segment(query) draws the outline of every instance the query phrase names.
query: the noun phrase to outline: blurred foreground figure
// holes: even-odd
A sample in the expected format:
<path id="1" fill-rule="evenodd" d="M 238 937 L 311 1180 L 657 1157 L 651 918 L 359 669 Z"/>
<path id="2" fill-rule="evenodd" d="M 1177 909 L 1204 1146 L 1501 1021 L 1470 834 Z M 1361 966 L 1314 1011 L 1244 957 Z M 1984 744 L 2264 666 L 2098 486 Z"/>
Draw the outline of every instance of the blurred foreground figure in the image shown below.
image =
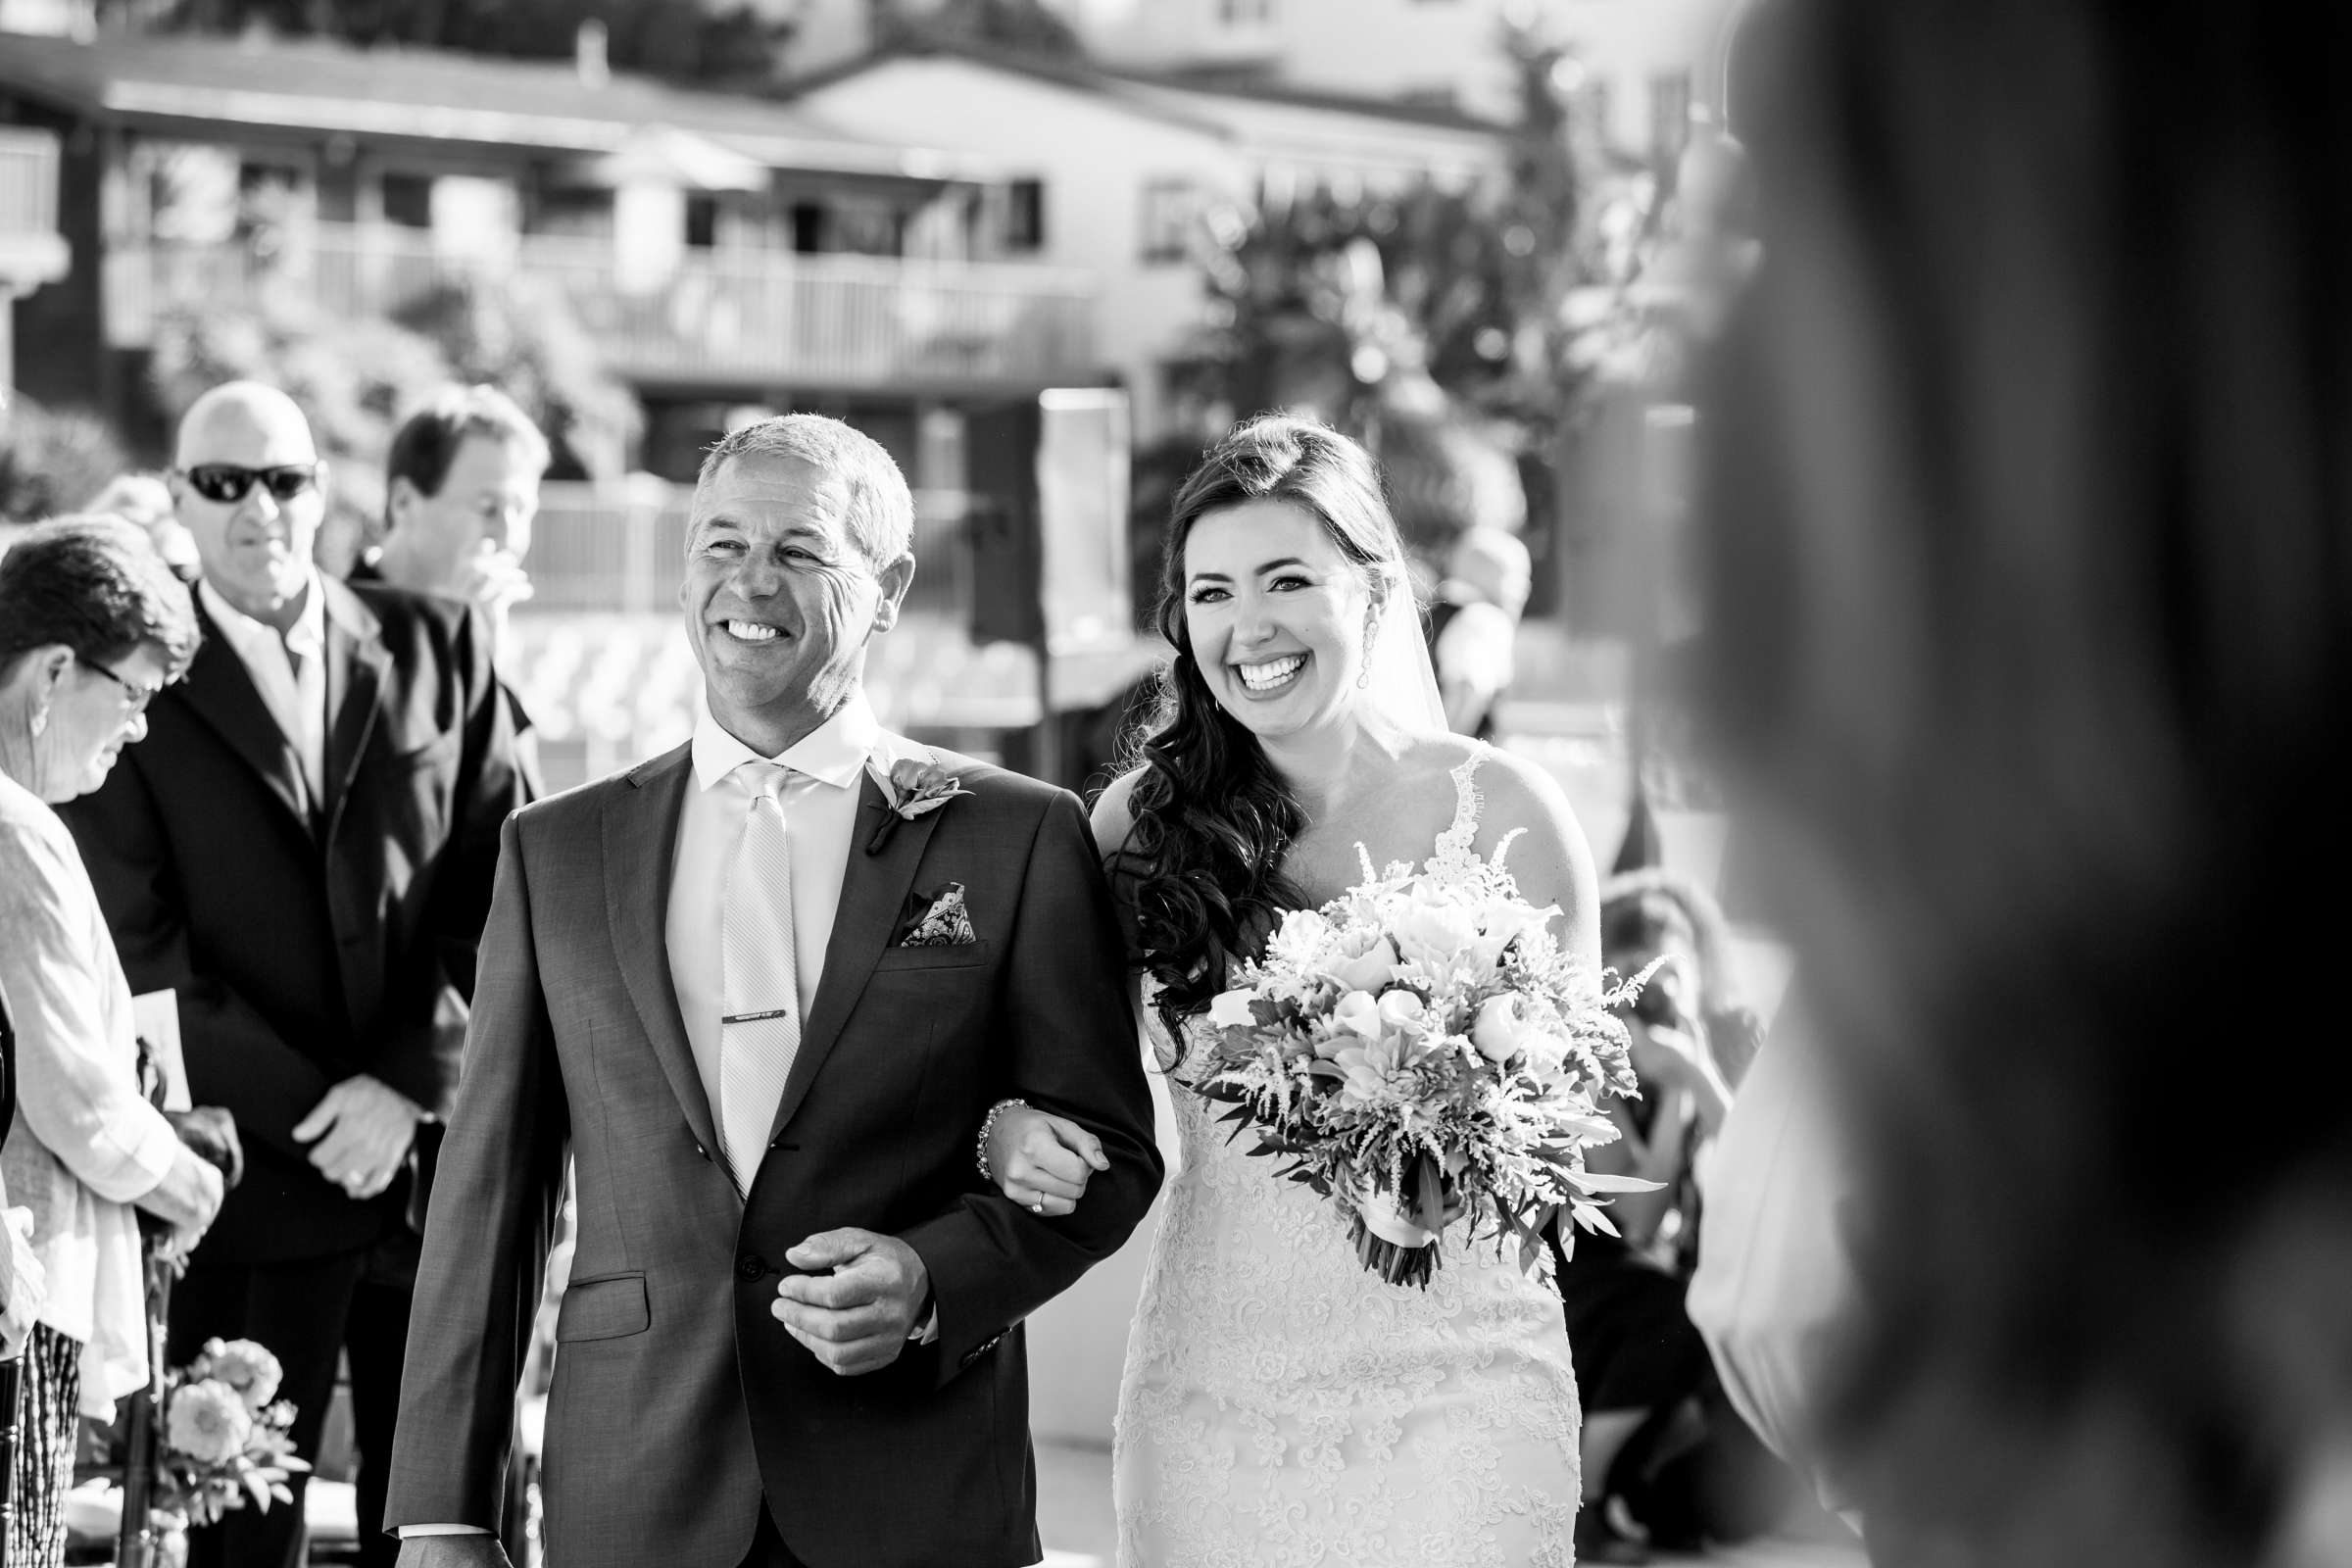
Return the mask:
<path id="1" fill-rule="evenodd" d="M 1732 100 L 1760 179 L 1765 260 L 1710 412 L 1713 598 L 1704 695 L 1802 961 L 1807 1004 L 1860 1160 L 1851 1224 L 1863 1308 L 1827 1420 L 1832 1460 L 1882 1563 L 2034 1565 L 2315 1564 L 2352 1561 L 2352 1104 L 2302 1082 L 2343 1037 L 2330 987 L 2344 917 L 2279 918 L 2301 894 L 2341 890 L 2351 872 L 2340 794 L 2352 733 L 2352 32 L 2310 7 L 2040 0 L 1809 0 L 1751 21 Z"/>

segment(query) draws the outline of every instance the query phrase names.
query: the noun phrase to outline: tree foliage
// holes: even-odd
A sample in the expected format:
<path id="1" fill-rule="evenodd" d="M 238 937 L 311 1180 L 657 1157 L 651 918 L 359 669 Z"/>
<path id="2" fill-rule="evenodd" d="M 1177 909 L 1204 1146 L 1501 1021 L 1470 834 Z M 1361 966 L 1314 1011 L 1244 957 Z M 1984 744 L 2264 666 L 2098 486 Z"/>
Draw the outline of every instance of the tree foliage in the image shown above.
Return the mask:
<path id="1" fill-rule="evenodd" d="M 76 409 L 50 410 L 17 394 L 0 403 L 0 523 L 27 523 L 77 510 L 89 502 L 108 482 L 130 468 L 130 460 L 107 423 L 95 415 Z"/>

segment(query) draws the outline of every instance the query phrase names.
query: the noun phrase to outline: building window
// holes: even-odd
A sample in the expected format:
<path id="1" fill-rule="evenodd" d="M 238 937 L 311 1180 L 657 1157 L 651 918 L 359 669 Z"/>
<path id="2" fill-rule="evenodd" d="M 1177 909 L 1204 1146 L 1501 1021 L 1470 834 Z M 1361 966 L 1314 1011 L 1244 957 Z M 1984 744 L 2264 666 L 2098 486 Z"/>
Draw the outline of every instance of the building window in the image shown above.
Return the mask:
<path id="1" fill-rule="evenodd" d="M 1221 25 L 1229 28 L 1269 25 L 1275 21 L 1276 0 L 1218 0 L 1218 21 Z"/>
<path id="2" fill-rule="evenodd" d="M 817 202 L 800 201 L 791 204 L 788 214 L 791 236 L 791 248 L 797 254 L 816 254 L 824 251 L 827 225 L 825 208 Z"/>
<path id="3" fill-rule="evenodd" d="M 718 205 L 715 196 L 706 193 L 688 193 L 685 203 L 685 242 L 689 248 L 710 249 L 714 246 L 717 226 Z"/>
<path id="4" fill-rule="evenodd" d="M 1044 250 L 1047 242 L 1045 185 L 1041 179 L 1014 179 L 1007 186 L 1006 218 L 1004 246 L 1007 252 L 1020 253 Z"/>
<path id="5" fill-rule="evenodd" d="M 1144 185 L 1141 200 L 1141 260 L 1148 265 L 1184 262 L 1190 254 L 1190 237 L 1199 208 L 1198 189 L 1187 179 L 1156 179 Z"/>
<path id="6" fill-rule="evenodd" d="M 388 171 L 381 176 L 381 211 L 384 221 L 406 227 L 430 228 L 432 178 L 427 175 Z"/>

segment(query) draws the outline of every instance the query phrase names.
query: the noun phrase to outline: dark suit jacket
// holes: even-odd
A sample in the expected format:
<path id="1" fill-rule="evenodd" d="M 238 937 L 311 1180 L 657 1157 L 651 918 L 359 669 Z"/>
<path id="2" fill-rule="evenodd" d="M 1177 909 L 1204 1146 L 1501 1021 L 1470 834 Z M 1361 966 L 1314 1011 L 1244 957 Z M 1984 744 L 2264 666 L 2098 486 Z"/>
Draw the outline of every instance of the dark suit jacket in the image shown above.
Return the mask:
<path id="1" fill-rule="evenodd" d="M 85 859 L 134 992 L 175 988 L 191 1095 L 233 1113 L 248 1155 L 248 1171 L 202 1247 L 206 1259 L 241 1263 L 319 1256 L 368 1245 L 401 1224 L 405 1183 L 370 1202 L 356 1202 L 315 1171 L 290 1132 L 335 1082 L 369 1073 L 438 1114 L 453 1102 L 463 1046 L 433 1024 L 447 992 L 469 995 L 503 817 L 518 803 L 512 728 L 490 665 L 482 622 L 463 606 L 391 588 L 347 586 L 323 576 L 329 725 L 320 821 L 306 814 L 295 756 L 234 651 L 211 624 L 186 680 L 154 699 L 146 740 L 125 750 L 102 789 L 61 808 Z"/>
<path id="2" fill-rule="evenodd" d="M 566 1150 L 575 1158 L 577 1245 L 560 1317 L 543 1472 L 551 1560 L 570 1568 L 738 1568 L 764 1496 L 788 1548 L 811 1568 L 1008 1567 L 1038 1558 L 1022 1318 L 1119 1246 L 1146 1212 L 1161 1175 L 1113 914 L 1081 807 L 1068 793 L 949 754 L 934 754 L 972 793 L 896 828 L 879 855 L 863 850 L 887 809 L 868 776 L 825 965 L 765 1156 L 745 1200 L 724 1166 L 670 978 L 664 934 L 673 847 L 691 764 L 685 747 L 631 771 L 536 804 L 508 823 L 459 1105 L 444 1148 L 412 1326 L 387 1523 L 495 1525 L 515 1390 Z M 849 1225 L 902 1237 L 924 1258 L 937 1296 L 939 1339 L 877 1372 L 844 1379 L 820 1365 L 770 1314 L 786 1250 L 810 1234 Z M 1004 1199 L 975 1171 L 974 1138 L 988 1106 L 1015 1094 L 1093 1128 L 1110 1159 L 1071 1217 L 1042 1219 Z M 907 918 L 950 881 L 964 886 L 974 945 L 897 947 Z"/>

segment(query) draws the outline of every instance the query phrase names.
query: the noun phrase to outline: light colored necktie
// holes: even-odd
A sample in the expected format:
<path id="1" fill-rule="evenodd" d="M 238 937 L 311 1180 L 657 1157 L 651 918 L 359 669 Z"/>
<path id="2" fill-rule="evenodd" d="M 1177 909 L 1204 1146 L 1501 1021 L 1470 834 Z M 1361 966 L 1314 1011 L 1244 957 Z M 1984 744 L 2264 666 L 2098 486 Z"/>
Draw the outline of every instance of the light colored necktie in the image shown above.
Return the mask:
<path id="1" fill-rule="evenodd" d="M 778 798 L 788 771 L 778 763 L 754 761 L 743 764 L 736 773 L 754 791 L 726 876 L 722 914 L 722 1008 L 718 1119 L 723 1147 L 739 1187 L 747 1193 L 763 1157 L 773 1120 L 801 1037 L 787 825 Z"/>

